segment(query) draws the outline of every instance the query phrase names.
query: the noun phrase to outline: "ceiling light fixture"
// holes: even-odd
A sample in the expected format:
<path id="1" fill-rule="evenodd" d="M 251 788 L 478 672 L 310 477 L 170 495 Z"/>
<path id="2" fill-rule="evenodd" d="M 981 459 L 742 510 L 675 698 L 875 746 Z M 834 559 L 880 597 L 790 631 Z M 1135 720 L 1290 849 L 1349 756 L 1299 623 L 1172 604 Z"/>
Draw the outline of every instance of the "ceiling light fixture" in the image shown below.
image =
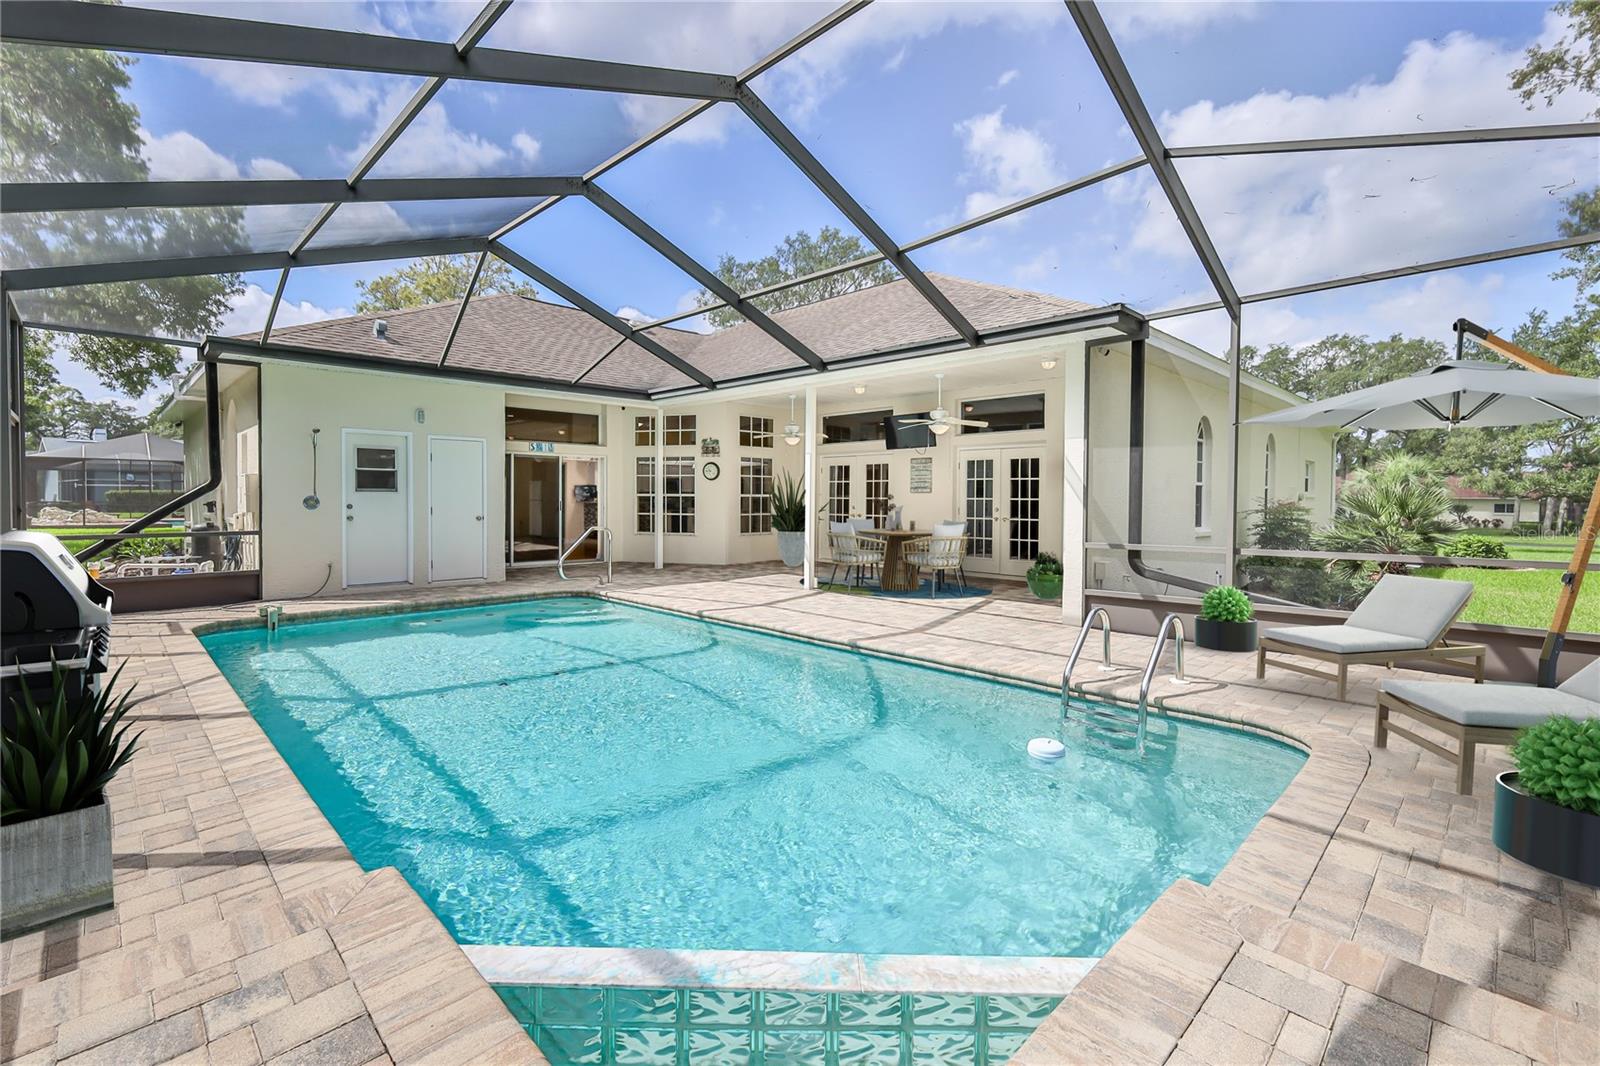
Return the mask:
<path id="1" fill-rule="evenodd" d="M 857 395 L 863 395 L 867 390 L 867 386 L 863 383 L 859 383 L 854 386 L 854 393 Z"/>
<path id="2" fill-rule="evenodd" d="M 790 419 L 784 428 L 784 437 L 785 443 L 791 446 L 799 444 L 802 435 L 800 427 L 795 420 L 795 394 L 789 394 L 790 406 Z"/>
<path id="3" fill-rule="evenodd" d="M 1041 368 L 1047 371 L 1052 370 L 1057 366 L 1057 360 L 1053 357 L 1047 356 L 1041 360 Z"/>

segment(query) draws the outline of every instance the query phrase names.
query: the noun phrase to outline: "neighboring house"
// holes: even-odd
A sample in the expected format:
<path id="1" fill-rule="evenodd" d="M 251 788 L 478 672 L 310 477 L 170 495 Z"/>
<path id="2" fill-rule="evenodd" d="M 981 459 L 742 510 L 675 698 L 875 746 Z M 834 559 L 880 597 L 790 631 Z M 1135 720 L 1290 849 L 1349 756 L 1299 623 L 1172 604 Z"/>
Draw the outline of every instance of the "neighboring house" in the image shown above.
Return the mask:
<path id="1" fill-rule="evenodd" d="M 1459 477 L 1449 476 L 1446 480 L 1452 500 L 1452 511 L 1465 526 L 1513 529 L 1519 522 L 1537 522 L 1539 518 L 1539 500 L 1533 496 L 1494 496 L 1469 487 Z"/>
<path id="2" fill-rule="evenodd" d="M 118 490 L 143 490 L 167 492 L 174 496 L 183 490 L 184 466 L 184 443 L 149 433 L 139 433 L 111 439 L 89 441 L 42 437 L 40 450 L 27 453 L 23 461 L 30 483 L 33 505 L 53 503 L 87 504 L 97 510 L 112 510 L 107 507 L 107 493 Z"/>
<path id="3" fill-rule="evenodd" d="M 1225 361 L 1150 327 L 1144 365 L 1141 530 L 1130 538 L 1130 426 L 1135 344 L 1126 334 L 1148 328 L 1138 313 L 936 275 L 935 282 L 980 330 L 1007 330 L 1006 340 L 971 349 L 907 282 L 898 281 L 771 315 L 776 324 L 829 363 L 820 374 L 751 322 L 707 334 L 666 326 L 644 332 L 689 367 L 717 381 L 710 391 L 641 345 L 573 307 L 512 295 L 473 298 L 441 364 L 459 309 L 455 303 L 278 328 L 265 346 L 256 338 L 207 338 L 201 356 L 219 363 L 224 471 L 218 496 L 189 517 L 261 530 L 262 595 L 276 598 L 364 584 L 502 580 L 510 567 L 548 565 L 588 524 L 610 527 L 617 561 L 726 564 L 777 559 L 767 506 L 774 478 L 803 476 L 807 446 L 785 442 L 786 422 L 805 423 L 806 394 L 814 392 L 818 422 L 812 499 L 822 516 L 883 515 L 896 506 L 919 530 L 955 516 L 968 522 L 970 574 L 1020 578 L 1041 550 L 1084 558 L 1081 584 L 1136 592 L 1163 583 L 1135 575 L 1122 546 L 1132 539 L 1177 550 L 1145 554 L 1144 569 L 1215 581 L 1228 544 L 1228 367 Z M 1304 503 L 1318 522 L 1332 514 L 1332 434 L 1242 425 L 1242 508 L 1263 494 Z M 935 406 L 935 371 L 943 373 L 943 403 L 953 415 L 989 421 L 987 430 L 954 430 L 918 447 L 886 442 L 885 418 L 923 414 Z M 160 416 L 183 424 L 190 485 L 205 479 L 204 384 L 198 367 Z M 1239 399 L 1241 420 L 1299 402 L 1294 395 L 1247 376 Z"/>

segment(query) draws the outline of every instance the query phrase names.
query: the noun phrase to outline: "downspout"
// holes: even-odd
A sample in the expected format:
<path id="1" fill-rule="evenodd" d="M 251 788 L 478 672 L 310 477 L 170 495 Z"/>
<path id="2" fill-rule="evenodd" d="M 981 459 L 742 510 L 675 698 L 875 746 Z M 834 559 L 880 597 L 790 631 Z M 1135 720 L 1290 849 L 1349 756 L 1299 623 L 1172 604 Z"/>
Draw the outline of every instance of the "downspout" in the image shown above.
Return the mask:
<path id="1" fill-rule="evenodd" d="M 124 537 L 139 533 L 178 510 L 215 491 L 222 482 L 222 465 L 220 426 L 220 406 L 217 363 L 208 360 L 203 363 L 206 398 L 206 429 L 208 440 L 208 478 L 203 484 L 184 493 L 159 509 L 149 513 L 118 530 L 116 534 L 98 541 L 74 554 L 79 563 L 86 562 L 120 543 Z"/>

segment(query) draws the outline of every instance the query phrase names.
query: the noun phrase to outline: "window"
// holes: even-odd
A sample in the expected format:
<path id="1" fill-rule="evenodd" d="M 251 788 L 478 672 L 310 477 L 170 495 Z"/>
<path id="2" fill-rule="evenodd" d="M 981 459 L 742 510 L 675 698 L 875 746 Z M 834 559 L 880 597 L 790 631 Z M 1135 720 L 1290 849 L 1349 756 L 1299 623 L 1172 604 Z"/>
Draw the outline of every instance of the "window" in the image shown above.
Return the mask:
<path id="1" fill-rule="evenodd" d="M 961 404 L 959 418 L 989 422 L 987 428 L 961 427 L 962 434 L 974 434 L 1044 429 L 1045 425 L 1045 398 L 1043 393 L 1029 395 L 977 400 Z"/>
<path id="2" fill-rule="evenodd" d="M 655 441 L 654 431 L 655 421 L 652 416 L 637 416 L 634 420 L 634 435 L 635 445 L 641 447 L 654 445 Z"/>
<path id="3" fill-rule="evenodd" d="M 1205 531 L 1209 525 L 1209 471 L 1211 456 L 1211 429 L 1207 419 L 1203 418 L 1198 423 L 1195 446 L 1194 505 L 1194 525 L 1196 530 Z"/>
<path id="4" fill-rule="evenodd" d="M 508 407 L 506 411 L 506 438 L 513 440 L 595 445 L 600 443 L 599 415 L 589 413 L 543 410 Z"/>
<path id="5" fill-rule="evenodd" d="M 850 442 L 865 442 L 886 440 L 885 420 L 892 416 L 892 410 L 877 410 L 847 414 L 824 416 L 822 420 L 823 428 L 823 442 L 831 444 Z"/>
<path id="6" fill-rule="evenodd" d="M 888 514 L 888 507 L 891 496 L 889 490 L 889 465 L 885 463 L 866 463 L 864 480 L 865 490 L 866 516 L 872 518 L 876 527 L 883 528 Z"/>
<path id="7" fill-rule="evenodd" d="M 1498 515 L 1510 515 L 1514 514 L 1516 510 L 1516 504 L 1512 501 L 1497 501 L 1493 503 L 1492 510 L 1493 514 Z"/>
<path id="8" fill-rule="evenodd" d="M 740 533 L 745 534 L 756 534 L 772 532 L 772 506 L 773 462 L 772 458 L 742 457 L 740 479 Z"/>
<path id="9" fill-rule="evenodd" d="M 693 446 L 697 443 L 696 415 L 666 414 L 664 418 L 665 442 L 666 446 Z"/>
<path id="10" fill-rule="evenodd" d="M 1263 506 L 1270 505 L 1275 494 L 1276 452 L 1275 437 L 1269 433 L 1266 444 L 1264 458 L 1263 481 Z"/>
<path id="11" fill-rule="evenodd" d="M 741 447 L 754 447 L 771 448 L 774 443 L 774 424 L 772 419 L 753 416 L 739 416 L 739 435 L 738 442 Z"/>
<path id="12" fill-rule="evenodd" d="M 833 522 L 844 522 L 850 517 L 850 491 L 851 469 L 847 464 L 829 465 L 828 472 L 828 504 L 829 520 Z"/>
<path id="13" fill-rule="evenodd" d="M 1314 492 L 1315 478 L 1315 465 L 1313 461 L 1307 460 L 1304 464 L 1304 468 L 1302 493 L 1308 495 Z"/>
<path id="14" fill-rule="evenodd" d="M 355 491 L 371 491 L 398 492 L 398 486 L 395 448 L 356 447 L 355 452 Z"/>
<path id="15" fill-rule="evenodd" d="M 665 460 L 665 474 L 663 489 L 664 531 L 669 534 L 694 534 L 695 527 L 695 456 L 668 456 Z M 637 457 L 636 462 L 636 531 L 642 533 L 654 533 L 654 481 L 655 461 L 653 457 Z"/>

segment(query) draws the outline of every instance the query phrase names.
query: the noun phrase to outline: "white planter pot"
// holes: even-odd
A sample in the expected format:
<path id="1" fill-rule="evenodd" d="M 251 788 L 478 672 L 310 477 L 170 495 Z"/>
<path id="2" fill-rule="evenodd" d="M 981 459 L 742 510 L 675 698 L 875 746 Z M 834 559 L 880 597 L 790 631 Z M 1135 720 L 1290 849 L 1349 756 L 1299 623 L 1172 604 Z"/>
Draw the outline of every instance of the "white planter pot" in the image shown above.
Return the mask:
<path id="1" fill-rule="evenodd" d="M 113 902 L 110 804 L 103 802 L 77 811 L 0 826 L 0 895 L 4 900 L 3 934 L 6 938 L 68 918 L 107 909 Z"/>
<path id="2" fill-rule="evenodd" d="M 790 568 L 802 566 L 804 561 L 805 538 L 804 531 L 776 531 L 781 561 Z"/>

